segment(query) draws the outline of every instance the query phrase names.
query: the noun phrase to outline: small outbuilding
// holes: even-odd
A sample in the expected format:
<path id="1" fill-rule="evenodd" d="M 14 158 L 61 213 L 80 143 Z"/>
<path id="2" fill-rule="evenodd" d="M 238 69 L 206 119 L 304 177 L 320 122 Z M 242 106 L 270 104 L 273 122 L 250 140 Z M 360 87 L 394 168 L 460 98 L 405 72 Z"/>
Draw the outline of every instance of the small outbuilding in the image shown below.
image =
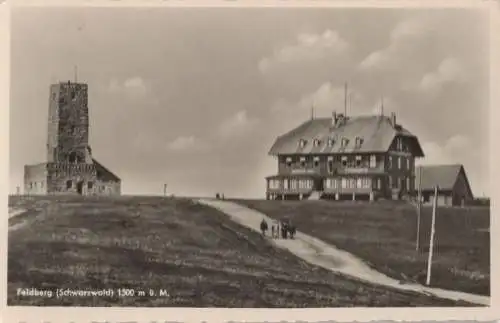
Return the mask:
<path id="1" fill-rule="evenodd" d="M 459 164 L 451 164 L 449 165 L 433 165 L 419 166 L 415 168 L 415 188 L 418 193 L 419 187 L 419 183 L 421 183 L 422 200 L 424 204 L 428 203 L 431 204 L 433 200 L 434 188 L 438 186 L 438 197 L 437 204 L 440 206 L 463 206 L 471 203 L 474 199 L 472 191 L 463 165 Z"/>

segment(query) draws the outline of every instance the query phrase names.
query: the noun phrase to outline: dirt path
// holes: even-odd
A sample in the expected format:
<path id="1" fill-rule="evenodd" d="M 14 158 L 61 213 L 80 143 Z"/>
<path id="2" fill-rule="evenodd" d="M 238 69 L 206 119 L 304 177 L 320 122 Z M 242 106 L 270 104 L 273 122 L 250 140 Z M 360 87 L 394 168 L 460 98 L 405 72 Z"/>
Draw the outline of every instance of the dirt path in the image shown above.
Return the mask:
<path id="1" fill-rule="evenodd" d="M 19 215 L 25 212 L 27 211 L 25 209 L 21 209 L 13 208 L 9 207 L 9 219 Z M 26 221 L 22 221 L 22 222 L 12 225 L 9 226 L 8 230 L 10 231 L 14 231 L 20 228 L 26 224 L 28 222 Z"/>
<path id="2" fill-rule="evenodd" d="M 480 305 L 490 305 L 490 298 L 486 296 L 477 295 L 460 292 L 428 287 L 422 285 L 410 283 L 404 283 L 378 272 L 370 267 L 357 257 L 345 251 L 340 250 L 333 246 L 313 237 L 297 231 L 295 239 L 291 240 L 277 239 L 271 241 L 276 245 L 289 251 L 308 262 L 341 274 L 366 281 L 375 284 L 399 289 L 403 290 L 435 295 L 440 298 L 448 299 L 457 301 L 461 300 Z M 197 202 L 216 208 L 230 216 L 232 220 L 244 226 L 254 230 L 260 232 L 260 223 L 264 217 L 268 223 L 273 220 L 262 213 L 232 202 L 226 201 L 206 199 L 201 199 Z"/>

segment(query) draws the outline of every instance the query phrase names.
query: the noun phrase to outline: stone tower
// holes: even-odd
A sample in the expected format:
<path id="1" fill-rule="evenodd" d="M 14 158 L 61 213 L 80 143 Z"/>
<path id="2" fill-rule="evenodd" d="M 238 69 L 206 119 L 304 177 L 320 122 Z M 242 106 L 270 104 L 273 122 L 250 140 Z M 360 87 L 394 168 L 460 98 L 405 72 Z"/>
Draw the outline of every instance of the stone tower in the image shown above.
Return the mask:
<path id="1" fill-rule="evenodd" d="M 93 158 L 89 142 L 89 129 L 88 86 L 84 83 L 73 83 L 69 81 L 51 85 L 50 90 L 47 141 L 47 159 L 44 163 L 25 166 L 25 194 L 51 194 L 112 195 L 120 194 L 121 180 Z"/>
<path id="2" fill-rule="evenodd" d="M 47 162 L 70 163 L 83 163 L 92 164 L 91 150 L 89 144 L 89 130 L 88 89 L 87 84 L 75 83 L 68 82 L 50 85 L 50 93 L 47 150 Z"/>

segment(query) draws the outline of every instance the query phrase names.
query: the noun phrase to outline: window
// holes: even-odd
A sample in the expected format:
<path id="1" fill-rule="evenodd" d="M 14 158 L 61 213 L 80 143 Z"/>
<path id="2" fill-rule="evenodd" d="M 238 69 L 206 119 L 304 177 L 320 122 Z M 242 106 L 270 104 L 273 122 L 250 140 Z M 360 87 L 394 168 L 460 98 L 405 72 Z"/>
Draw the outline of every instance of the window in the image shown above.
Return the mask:
<path id="1" fill-rule="evenodd" d="M 381 179 L 379 179 L 381 178 L 377 179 L 377 188 L 380 189 L 381 189 Z"/>
<path id="2" fill-rule="evenodd" d="M 370 158 L 370 168 L 376 168 L 376 157 L 375 155 L 371 155 Z"/>
<path id="3" fill-rule="evenodd" d="M 314 139 L 313 143 L 314 147 L 318 147 L 320 144 L 320 140 L 318 139 Z"/>
<path id="4" fill-rule="evenodd" d="M 356 188 L 356 182 L 357 182 L 355 178 L 351 178 L 349 181 L 349 187 L 352 188 Z"/>
<path id="5" fill-rule="evenodd" d="M 93 183 L 92 182 L 88 182 L 88 189 L 92 189 L 93 185 Z"/>
<path id="6" fill-rule="evenodd" d="M 72 163 L 76 163 L 77 161 L 77 156 L 76 152 L 71 152 L 69 155 L 69 162 Z"/>
<path id="7" fill-rule="evenodd" d="M 301 157 L 300 160 L 300 165 L 301 167 L 305 167 L 306 163 L 305 157 Z"/>
<path id="8" fill-rule="evenodd" d="M 291 167 L 292 162 L 292 158 L 291 157 L 287 157 L 285 160 L 286 165 L 287 167 Z"/>
<path id="9" fill-rule="evenodd" d="M 328 141 L 328 145 L 329 147 L 333 147 L 335 143 L 335 140 L 333 138 L 329 138 Z"/>
<path id="10" fill-rule="evenodd" d="M 410 189 L 411 191 L 410 186 L 410 178 L 406 178 L 406 189 L 409 193 Z"/>
<path id="11" fill-rule="evenodd" d="M 343 167 L 346 167 L 347 165 L 347 156 L 342 156 L 341 159 L 341 163 Z"/>
<path id="12" fill-rule="evenodd" d="M 304 148 L 306 144 L 306 140 L 304 139 L 300 139 L 299 142 L 299 146 L 300 148 Z"/>
<path id="13" fill-rule="evenodd" d="M 327 179 L 326 182 L 326 187 L 331 189 L 334 188 L 335 188 L 336 184 L 336 183 L 335 179 Z"/>
<path id="14" fill-rule="evenodd" d="M 289 181 L 290 180 L 286 179 L 284 181 L 284 189 L 287 190 L 288 190 L 289 186 Z"/>
<path id="15" fill-rule="evenodd" d="M 360 156 L 356 156 L 356 167 L 360 167 L 362 163 L 362 157 Z"/>
<path id="16" fill-rule="evenodd" d="M 411 168 L 410 162 L 410 158 L 408 158 L 406 159 L 407 165 L 407 169 L 410 170 Z"/>
<path id="17" fill-rule="evenodd" d="M 363 180 L 362 178 L 358 178 L 357 181 L 357 187 L 359 188 L 363 187 Z"/>
<path id="18" fill-rule="evenodd" d="M 319 157 L 314 157 L 313 163 L 314 161 L 314 167 L 319 167 L 319 160 L 320 162 Z"/>
<path id="19" fill-rule="evenodd" d="M 389 187 L 392 188 L 393 188 L 393 184 L 392 186 L 393 182 L 392 184 L 393 180 L 392 182 L 392 176 L 390 176 L 389 179 Z"/>
<path id="20" fill-rule="evenodd" d="M 388 156 L 388 168 L 391 169 L 392 167 L 392 156 Z"/>
<path id="21" fill-rule="evenodd" d="M 356 137 L 355 141 L 356 139 L 355 144 L 356 148 L 360 148 L 360 146 L 361 146 L 363 142 L 363 138 L 359 137 Z"/>
<path id="22" fill-rule="evenodd" d="M 67 189 L 73 188 L 72 187 L 72 181 L 70 180 L 69 179 L 66 183 L 66 185 Z"/>
<path id="23" fill-rule="evenodd" d="M 333 158 L 331 157 L 329 157 L 327 164 L 328 169 L 328 173 L 333 173 L 334 165 Z"/>
<path id="24" fill-rule="evenodd" d="M 346 138 L 342 138 L 341 145 L 342 148 L 345 148 L 348 144 L 349 140 Z"/>
<path id="25" fill-rule="evenodd" d="M 402 167 L 402 157 L 397 157 L 398 163 L 398 169 L 401 169 Z"/>
<path id="26" fill-rule="evenodd" d="M 346 178 L 342 178 L 341 182 L 342 188 L 347 188 L 347 180 Z"/>

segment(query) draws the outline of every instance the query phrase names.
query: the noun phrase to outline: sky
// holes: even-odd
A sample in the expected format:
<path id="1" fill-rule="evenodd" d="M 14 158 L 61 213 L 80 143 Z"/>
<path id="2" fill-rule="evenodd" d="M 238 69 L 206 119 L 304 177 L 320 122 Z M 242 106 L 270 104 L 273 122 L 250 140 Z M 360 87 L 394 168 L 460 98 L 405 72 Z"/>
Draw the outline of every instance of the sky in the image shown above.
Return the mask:
<path id="1" fill-rule="evenodd" d="M 418 136 L 426 157 L 419 164 L 459 163 L 464 164 L 474 195 L 489 195 L 489 68 L 488 17 L 479 9 L 401 9 L 323 8 L 319 9 L 267 8 L 14 8 L 11 19 L 10 193 L 23 184 L 23 165 L 46 161 L 46 151 L 49 84 L 74 79 L 77 65 L 77 81 L 89 83 L 90 143 L 94 157 L 122 179 L 122 194 L 163 194 L 163 184 L 167 182 L 168 192 L 175 195 L 212 196 L 217 192 L 224 192 L 226 197 L 265 197 L 265 176 L 277 173 L 277 161 L 267 153 L 276 137 L 310 118 L 313 104 L 316 117 L 329 117 L 334 110 L 344 111 L 344 82 L 349 84 L 350 101 L 348 115 L 379 114 L 382 96 L 386 115 L 395 111 L 399 123 Z"/>

